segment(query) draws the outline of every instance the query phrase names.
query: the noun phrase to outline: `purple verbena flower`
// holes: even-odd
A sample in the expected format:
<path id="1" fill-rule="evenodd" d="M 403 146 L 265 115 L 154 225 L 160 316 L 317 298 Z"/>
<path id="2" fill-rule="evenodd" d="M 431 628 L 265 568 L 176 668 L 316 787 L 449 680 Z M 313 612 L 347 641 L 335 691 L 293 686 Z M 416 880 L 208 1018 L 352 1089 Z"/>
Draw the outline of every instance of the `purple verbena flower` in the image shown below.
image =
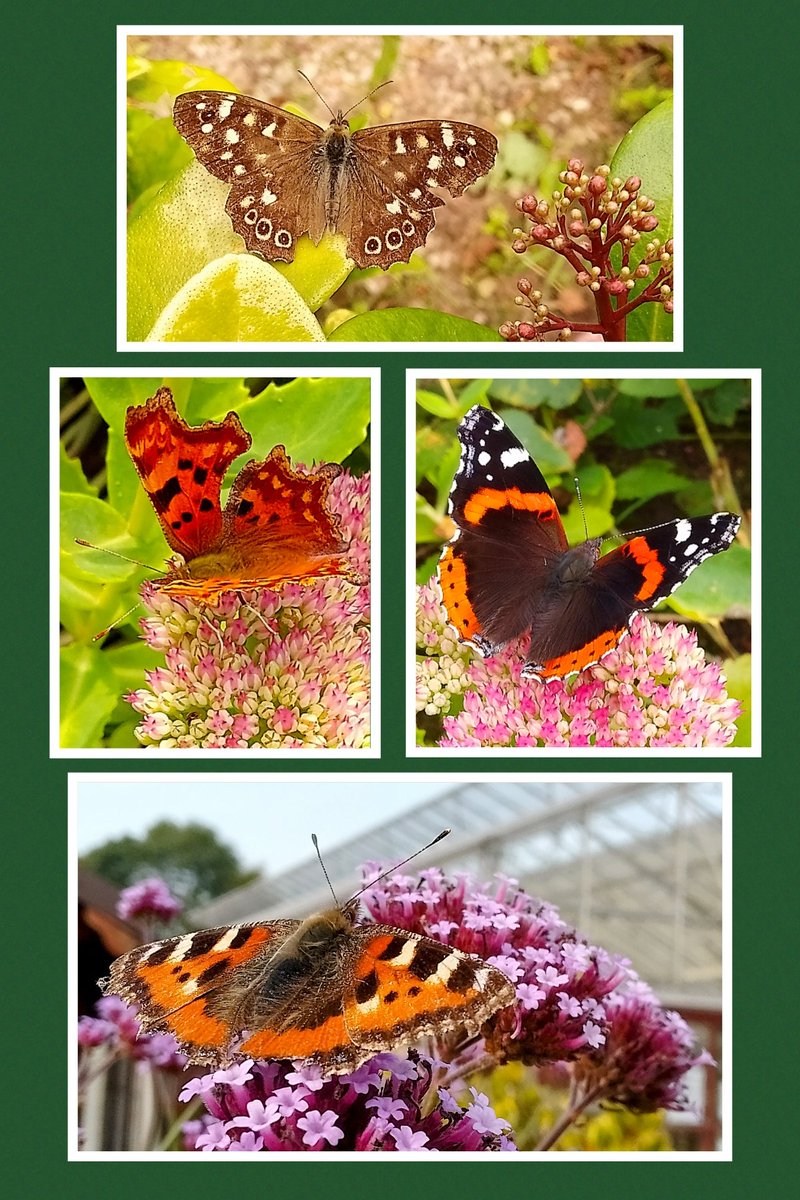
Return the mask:
<path id="1" fill-rule="evenodd" d="M 140 881 L 122 890 L 117 901 L 117 914 L 123 919 L 128 920 L 140 918 L 167 923 L 182 911 L 183 905 L 170 891 L 166 883 L 158 877 L 151 877 Z"/>

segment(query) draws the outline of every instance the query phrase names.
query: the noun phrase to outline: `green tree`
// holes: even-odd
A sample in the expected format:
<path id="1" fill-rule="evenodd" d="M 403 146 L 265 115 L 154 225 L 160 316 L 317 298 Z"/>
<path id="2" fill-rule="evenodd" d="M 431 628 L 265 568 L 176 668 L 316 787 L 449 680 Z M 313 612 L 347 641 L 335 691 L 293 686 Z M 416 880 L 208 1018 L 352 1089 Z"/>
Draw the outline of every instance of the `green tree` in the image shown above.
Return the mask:
<path id="1" fill-rule="evenodd" d="M 152 875 L 159 875 L 189 910 L 221 894 L 250 882 L 259 876 L 258 870 L 247 870 L 241 865 L 235 852 L 219 840 L 212 829 L 197 823 L 181 825 L 165 820 L 154 824 L 142 838 L 127 836 L 107 841 L 82 857 L 81 864 L 121 888 Z"/>

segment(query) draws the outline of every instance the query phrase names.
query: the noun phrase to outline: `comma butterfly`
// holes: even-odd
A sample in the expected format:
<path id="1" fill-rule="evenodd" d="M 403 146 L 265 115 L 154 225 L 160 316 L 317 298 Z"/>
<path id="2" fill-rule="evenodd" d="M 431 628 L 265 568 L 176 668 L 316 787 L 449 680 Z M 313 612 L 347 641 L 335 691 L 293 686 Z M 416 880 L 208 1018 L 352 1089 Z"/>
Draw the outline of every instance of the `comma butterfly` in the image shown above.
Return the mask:
<path id="1" fill-rule="evenodd" d="M 494 1012 L 515 1002 L 515 987 L 503 973 L 480 958 L 445 945 L 426 936 L 380 924 L 357 924 L 359 893 L 345 904 L 299 920 L 277 920 L 215 928 L 173 937 L 132 950 L 112 963 L 110 978 L 101 982 L 104 991 L 138 1005 L 141 1029 L 173 1034 L 190 1062 L 222 1064 L 241 1057 L 305 1059 L 334 1074 L 352 1070 L 375 1054 L 409 1044 L 424 1036 L 440 1036 L 459 1029 L 474 1035 Z"/>
<path id="2" fill-rule="evenodd" d="M 363 582 L 346 556 L 347 547 L 338 517 L 329 506 L 329 485 L 343 470 L 338 464 L 322 464 L 310 475 L 293 470 L 282 444 L 274 447 L 263 461 L 248 461 L 234 481 L 224 509 L 221 504 L 221 490 L 225 474 L 232 462 L 249 448 L 252 440 L 233 411 L 223 419 L 192 428 L 177 412 L 170 388 L 162 387 L 144 405 L 128 407 L 125 424 L 125 443 L 175 557 L 169 560 L 167 573 L 152 585 L 162 594 L 213 603 L 222 593 L 336 575 Z"/>

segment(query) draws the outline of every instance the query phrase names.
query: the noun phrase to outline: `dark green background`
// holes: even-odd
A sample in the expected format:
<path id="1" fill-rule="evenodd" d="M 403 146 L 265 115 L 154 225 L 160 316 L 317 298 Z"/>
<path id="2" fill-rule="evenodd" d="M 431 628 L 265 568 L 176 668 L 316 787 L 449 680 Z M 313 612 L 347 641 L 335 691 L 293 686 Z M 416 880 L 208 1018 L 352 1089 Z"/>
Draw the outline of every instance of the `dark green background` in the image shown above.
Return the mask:
<path id="1" fill-rule="evenodd" d="M 403 370 L 408 364 L 455 375 L 459 367 L 526 365 L 617 368 L 763 367 L 764 755 L 761 761 L 705 760 L 702 769 L 734 767 L 734 1163 L 540 1163 L 488 1155 L 485 1163 L 402 1163 L 380 1155 L 361 1163 L 286 1163 L 262 1159 L 264 1175 L 235 1178 L 195 1163 L 66 1163 L 66 1060 L 75 1048 L 66 1023 L 66 948 L 71 929 L 66 904 L 66 778 L 68 769 L 130 769 L 130 762 L 48 763 L 48 643 L 58 635 L 48 618 L 48 407 L 48 367 L 223 363 L 251 371 L 303 361 L 298 350 L 282 355 L 116 355 L 115 347 L 115 21 L 147 23 L 292 20 L 351 23 L 381 18 L 373 4 L 312 2 L 302 10 L 260 5 L 233 8 L 204 0 L 109 5 L 97 0 L 71 5 L 25 0 L 7 23 L 5 135 L 5 339 L 7 350 L 4 555 L 6 568 L 4 897 L 5 901 L 6 1174 L 14 1196 L 214 1197 L 240 1189 L 307 1193 L 313 1187 L 352 1197 L 401 1197 L 423 1186 L 429 1196 L 459 1197 L 501 1187 L 572 1197 L 579 1186 L 598 1196 L 774 1196 L 795 1173 L 787 1117 L 797 1110 L 794 1084 L 796 945 L 785 910 L 798 876 L 790 833 L 796 827 L 797 789 L 790 753 L 798 687 L 789 661 L 797 640 L 797 492 L 794 348 L 796 344 L 796 123 L 790 116 L 796 94 L 795 41 L 788 34 L 783 6 L 683 3 L 642 10 L 615 1 L 536 12 L 518 4 L 414 0 L 386 7 L 384 19 L 407 23 L 507 22 L 507 33 L 538 17 L 575 24 L 654 19 L 685 24 L 686 352 L 675 354 L 493 356 L 482 354 L 352 356 L 313 355 L 314 366 L 370 361 L 383 365 L 383 769 L 402 770 L 403 606 Z M 650 760 L 655 771 L 698 766 L 698 762 Z M 140 771 L 179 765 L 143 756 L 134 763 Z M 521 757 L 503 769 L 531 770 L 537 760 Z M 618 768 L 608 759 L 567 769 Z M 496 768 L 470 760 L 469 769 Z"/>

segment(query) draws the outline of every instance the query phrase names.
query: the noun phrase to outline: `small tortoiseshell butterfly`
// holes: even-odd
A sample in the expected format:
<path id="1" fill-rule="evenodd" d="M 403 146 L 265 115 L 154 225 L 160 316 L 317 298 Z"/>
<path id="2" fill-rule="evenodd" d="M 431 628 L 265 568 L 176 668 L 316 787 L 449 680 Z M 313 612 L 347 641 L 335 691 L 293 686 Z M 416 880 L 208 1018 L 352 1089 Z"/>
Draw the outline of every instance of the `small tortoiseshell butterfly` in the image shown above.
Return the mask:
<path id="1" fill-rule="evenodd" d="M 169 595 L 213 603 L 222 593 L 338 574 L 363 583 L 348 560 L 340 521 L 329 505 L 330 483 L 343 471 L 339 464 L 321 464 L 309 475 L 293 470 L 282 445 L 275 446 L 263 461 L 248 461 L 233 483 L 223 511 L 220 495 L 225 475 L 232 462 L 249 448 L 252 440 L 233 411 L 223 419 L 192 428 L 177 412 L 170 388 L 162 387 L 143 405 L 128 407 L 125 424 L 125 441 L 132 460 L 160 522 L 166 540 L 176 555 L 164 576 L 153 583 L 157 590 Z"/>
<path id="2" fill-rule="evenodd" d="M 532 457 L 496 414 L 478 404 L 468 411 L 457 429 L 462 454 L 451 492 L 449 510 L 457 527 L 439 562 L 439 582 L 448 619 L 462 640 L 487 657 L 497 653 L 508 642 L 530 631 L 530 646 L 521 677 L 564 677 L 596 663 L 618 645 L 635 613 L 651 609 L 672 593 L 703 560 L 731 546 L 742 519 L 725 511 L 702 517 L 676 519 L 645 531 L 600 557 L 601 538 L 591 538 L 570 549 L 554 498 Z"/>
<path id="3" fill-rule="evenodd" d="M 501 971 L 476 957 L 419 934 L 380 924 L 355 924 L 360 909 L 357 895 L 345 904 L 300 920 L 278 920 L 215 928 L 174 937 L 134 949 L 112 963 L 110 978 L 100 982 L 105 994 L 117 995 L 138 1006 L 142 1031 L 172 1033 L 191 1063 L 222 1064 L 238 1058 L 304 1059 L 333 1074 L 351 1071 L 380 1051 L 395 1050 L 423 1038 L 462 1029 L 473 1035 L 494 1012 L 515 1002 L 515 987 Z"/>

